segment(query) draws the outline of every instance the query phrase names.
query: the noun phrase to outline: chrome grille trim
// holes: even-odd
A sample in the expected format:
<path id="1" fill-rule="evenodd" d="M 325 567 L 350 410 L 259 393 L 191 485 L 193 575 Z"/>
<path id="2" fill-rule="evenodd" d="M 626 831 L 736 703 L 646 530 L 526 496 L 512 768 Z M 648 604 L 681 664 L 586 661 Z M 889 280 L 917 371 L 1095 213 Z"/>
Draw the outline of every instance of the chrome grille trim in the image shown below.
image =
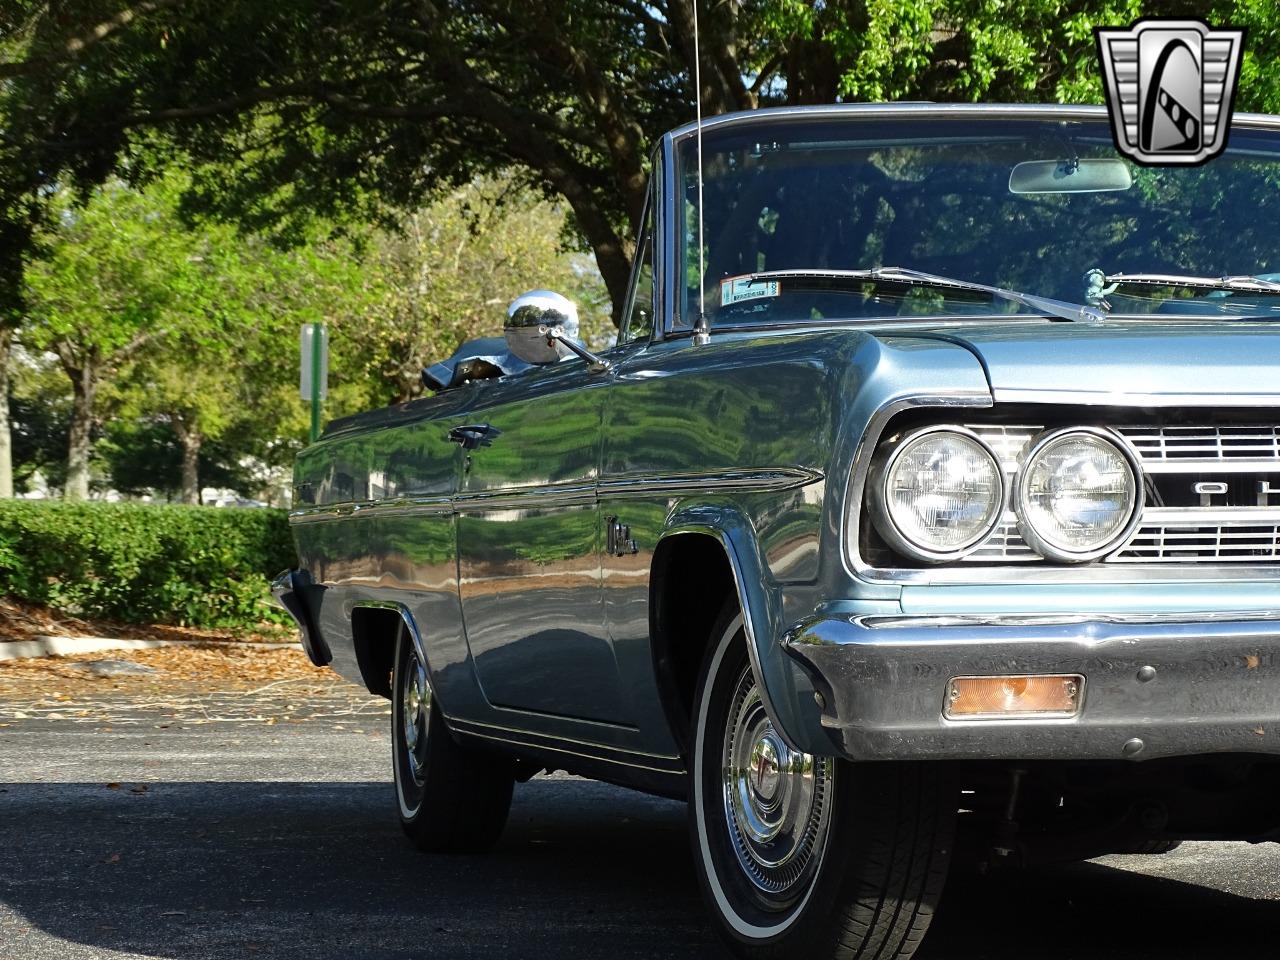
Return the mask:
<path id="1" fill-rule="evenodd" d="M 1138 451 L 1144 462 L 1150 462 L 1197 459 L 1215 463 L 1227 460 L 1249 458 L 1261 460 L 1280 460 L 1280 426 L 1253 425 L 1245 426 L 1200 426 L 1159 425 L 1136 427 L 1132 426 L 1113 428 Z"/>
<path id="2" fill-rule="evenodd" d="M 1045 559 L 1029 547 L 1018 532 L 1015 515 L 1010 512 L 1005 514 L 1000 523 L 989 537 L 980 547 L 963 557 L 963 561 L 988 563 L 997 562 L 1041 562 Z"/>
<path id="3" fill-rule="evenodd" d="M 1280 522 L 1236 528 L 1182 524 L 1166 526 L 1140 525 L 1138 531 L 1122 549 L 1107 559 L 1108 563 L 1266 563 L 1280 561 Z"/>
<path id="4" fill-rule="evenodd" d="M 1126 544 L 1107 559 L 1113 563 L 1270 563 L 1280 560 L 1280 508 L 1256 508 L 1186 509 L 1148 508 L 1138 529 Z"/>
<path id="5" fill-rule="evenodd" d="M 1033 438 L 1044 430 L 1044 426 L 984 424 L 966 424 L 966 428 L 974 432 L 985 441 L 997 455 L 1006 473 L 1013 473 L 1017 468 L 1020 457 Z"/>

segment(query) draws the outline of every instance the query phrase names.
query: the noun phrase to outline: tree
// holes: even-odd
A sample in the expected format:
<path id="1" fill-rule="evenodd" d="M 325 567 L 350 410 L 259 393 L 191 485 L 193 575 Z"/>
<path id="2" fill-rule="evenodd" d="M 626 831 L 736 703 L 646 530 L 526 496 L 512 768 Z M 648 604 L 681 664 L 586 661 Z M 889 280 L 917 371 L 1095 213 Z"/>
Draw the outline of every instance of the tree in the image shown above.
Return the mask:
<path id="1" fill-rule="evenodd" d="M 297 403 L 280 396 L 285 384 L 296 381 L 296 331 L 299 322 L 322 320 L 348 322 L 367 313 L 366 281 L 350 240 L 325 238 L 322 224 L 298 246 L 284 250 L 260 238 L 239 236 L 230 225 L 215 223 L 185 224 L 179 219 L 178 198 L 187 181 L 174 174 L 138 191 L 116 180 L 92 192 L 82 204 L 69 189 L 54 194 L 57 217 L 42 233 L 46 254 L 27 268 L 25 295 L 29 311 L 20 335 L 27 348 L 54 356 L 72 390 L 65 496 L 87 497 L 93 431 L 104 409 L 138 421 L 163 421 L 179 445 L 182 500 L 198 503 L 200 455 L 203 445 L 248 419 L 256 426 L 257 447 L 264 449 L 302 428 Z"/>
<path id="2" fill-rule="evenodd" d="M 23 142 L 9 133 L 15 124 L 10 112 L 17 102 L 8 95 L 8 85 L 0 72 L 0 170 L 4 171 L 0 178 L 0 499 L 14 496 L 13 441 L 10 411 L 12 347 L 23 313 L 23 271 L 32 246 L 32 230 L 41 206 L 36 191 L 32 188 L 36 175 Z M 18 21 L 0 12 L 0 63 L 27 58 L 31 31 Z"/>
<path id="3" fill-rule="evenodd" d="M 132 496 L 159 496 L 167 500 L 182 498 L 184 451 L 170 424 L 162 420 L 147 418 L 116 418 L 107 423 L 94 454 L 101 459 L 113 490 Z M 226 488 L 257 495 L 256 478 L 241 462 L 244 457 L 244 439 L 236 435 L 234 429 L 215 440 L 207 440 L 201 446 L 197 471 L 200 482 L 207 486 Z"/>
<path id="4" fill-rule="evenodd" d="M 11 389 L 10 358 L 14 333 L 7 325 L 0 324 L 0 498 L 11 498 L 14 494 L 14 466 L 10 398 Z"/>
<path id="5" fill-rule="evenodd" d="M 301 406 L 294 391 L 297 377 L 297 333 L 300 323 L 321 321 L 344 327 L 362 324 L 371 311 L 370 283 L 354 246 L 349 239 L 326 237 L 320 224 L 304 244 L 283 250 L 258 237 L 240 237 L 226 224 L 202 223 L 185 232 L 185 245 L 190 252 L 189 296 L 162 307 L 161 325 L 169 335 L 154 338 L 122 369 L 117 391 L 120 415 L 137 420 L 163 422 L 177 446 L 180 500 L 192 504 L 200 502 L 202 453 L 209 442 L 217 443 L 234 433 L 242 455 L 267 460 L 282 437 L 300 437 L 304 431 Z"/>
<path id="6" fill-rule="evenodd" d="M 187 203 L 259 227 L 270 224 L 287 232 L 314 213 L 364 218 L 420 208 L 440 187 L 469 182 L 477 172 L 516 168 L 567 203 L 576 229 L 592 250 L 619 318 L 645 182 L 646 149 L 663 130 L 692 117 L 692 7 L 689 0 L 372 0 L 357 7 L 334 0 L 190 0 L 94 0 L 75 7 L 18 0 L 27 45 L 0 69 L 12 103 L 9 137 L 27 145 L 23 158 L 94 183 L 127 160 L 132 177 L 147 174 L 132 145 L 160 129 L 174 154 L 210 164 L 188 192 Z M 998 0 L 828 0 L 697 0 L 701 16 L 703 99 L 708 114 L 769 104 L 888 98 L 952 100 L 1097 100 L 1101 95 L 1091 27 L 1127 23 L 1141 13 L 1169 12 L 1166 4 L 1119 0 L 1022 0 L 1012 9 Z M 1241 23 L 1252 30 L 1238 102 L 1247 108 L 1280 107 L 1280 44 L 1275 43 L 1280 7 L 1244 0 L 1215 0 L 1196 12 L 1213 21 Z"/>
<path id="7" fill-rule="evenodd" d="M 66 451 L 70 406 L 64 397 L 45 394 L 37 396 L 23 395 L 16 389 L 12 401 L 13 452 L 16 465 L 14 486 L 29 490 L 34 488 L 35 475 L 39 473 L 45 482 L 53 487 L 61 487 L 65 485 Z"/>
<path id="8" fill-rule="evenodd" d="M 50 255 L 27 268 L 26 298 L 30 314 L 20 333 L 24 343 L 35 350 L 53 352 L 70 382 L 73 400 L 69 429 L 65 495 L 69 500 L 88 497 L 90 445 L 100 387 L 143 347 L 173 334 L 171 302 L 183 300 L 192 266 L 185 236 L 166 216 L 163 206 L 115 181 L 97 190 L 83 207 L 76 205 L 69 191 L 60 192 L 56 221 L 43 234 Z"/>

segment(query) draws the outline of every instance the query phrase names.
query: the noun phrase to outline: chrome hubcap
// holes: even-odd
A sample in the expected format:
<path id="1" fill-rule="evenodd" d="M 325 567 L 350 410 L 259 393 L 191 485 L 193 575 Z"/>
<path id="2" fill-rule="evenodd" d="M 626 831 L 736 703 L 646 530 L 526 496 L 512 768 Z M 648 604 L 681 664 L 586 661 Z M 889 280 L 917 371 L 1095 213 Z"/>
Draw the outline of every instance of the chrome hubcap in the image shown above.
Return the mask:
<path id="1" fill-rule="evenodd" d="M 431 705 L 431 696 L 425 669 L 414 653 L 410 653 L 402 682 L 400 709 L 401 713 L 402 743 L 410 772 L 416 782 L 422 784 L 427 735 L 426 727 Z"/>
<path id="2" fill-rule="evenodd" d="M 740 677 L 732 697 L 723 750 L 723 780 L 724 812 L 734 850 L 741 868 L 758 890 L 772 898 L 783 898 L 804 886 L 816 870 L 829 828 L 834 763 L 829 759 L 790 750 L 769 720 L 749 666 Z"/>

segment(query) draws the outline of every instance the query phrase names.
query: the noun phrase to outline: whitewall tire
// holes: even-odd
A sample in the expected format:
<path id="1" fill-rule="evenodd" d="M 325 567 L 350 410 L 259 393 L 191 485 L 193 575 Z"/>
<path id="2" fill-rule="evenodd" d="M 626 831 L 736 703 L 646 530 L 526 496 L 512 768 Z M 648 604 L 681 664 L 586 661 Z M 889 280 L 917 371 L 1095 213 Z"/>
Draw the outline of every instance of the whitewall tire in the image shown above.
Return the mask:
<path id="1" fill-rule="evenodd" d="M 502 833 L 509 811 L 514 781 L 511 761 L 495 754 L 463 747 L 455 740 L 432 693 L 427 671 L 405 626 L 399 630 L 392 680 L 392 759 L 398 814 L 405 833 L 420 849 L 432 852 L 482 852 L 492 847 Z"/>
<path id="2" fill-rule="evenodd" d="M 720 933 L 736 955 L 752 958 L 909 958 L 919 945 L 943 886 L 949 861 L 958 797 L 942 764 L 851 764 L 836 758 L 805 754 L 789 749 L 767 715 L 747 653 L 741 615 L 734 603 L 721 612 L 694 697 L 689 825 L 698 877 Z"/>

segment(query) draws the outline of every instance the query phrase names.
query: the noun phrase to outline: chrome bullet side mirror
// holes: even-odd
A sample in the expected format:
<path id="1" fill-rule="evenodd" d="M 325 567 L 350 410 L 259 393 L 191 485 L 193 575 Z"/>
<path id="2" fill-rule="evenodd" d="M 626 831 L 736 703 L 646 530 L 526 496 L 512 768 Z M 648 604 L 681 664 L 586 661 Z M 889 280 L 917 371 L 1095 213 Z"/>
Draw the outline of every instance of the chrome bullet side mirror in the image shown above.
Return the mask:
<path id="1" fill-rule="evenodd" d="M 554 363 L 573 355 L 584 358 L 592 372 L 599 372 L 609 369 L 609 363 L 586 349 L 578 342 L 579 322 L 576 305 L 563 296 L 550 290 L 533 290 L 525 293 L 515 299 L 508 308 L 504 331 L 509 349 L 513 355 L 528 363 L 542 365 Z"/>

